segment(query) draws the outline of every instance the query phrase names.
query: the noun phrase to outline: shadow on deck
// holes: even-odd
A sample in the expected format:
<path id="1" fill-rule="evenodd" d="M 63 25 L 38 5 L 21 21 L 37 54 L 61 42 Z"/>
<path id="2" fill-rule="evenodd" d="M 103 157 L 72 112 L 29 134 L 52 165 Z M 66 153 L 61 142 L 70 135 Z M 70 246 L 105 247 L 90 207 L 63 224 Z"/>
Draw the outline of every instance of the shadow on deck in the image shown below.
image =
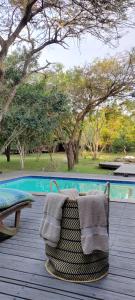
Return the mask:
<path id="1" fill-rule="evenodd" d="M 135 204 L 123 203 L 115 203 L 111 202 L 110 213 L 110 266 L 109 275 L 105 278 L 95 283 L 77 284 L 58 280 L 48 274 L 47 273 L 44 267 L 45 256 L 44 251 L 44 243 L 39 234 L 39 229 L 44 202 L 44 197 L 37 197 L 32 209 L 27 209 L 22 212 L 20 227 L 19 231 L 16 236 L 4 241 L 0 245 L 0 300 L 17 300 L 21 299 L 42 300 L 69 300 L 73 299 L 84 300 L 104 300 L 131 300 L 135 299 L 135 217 Z"/>

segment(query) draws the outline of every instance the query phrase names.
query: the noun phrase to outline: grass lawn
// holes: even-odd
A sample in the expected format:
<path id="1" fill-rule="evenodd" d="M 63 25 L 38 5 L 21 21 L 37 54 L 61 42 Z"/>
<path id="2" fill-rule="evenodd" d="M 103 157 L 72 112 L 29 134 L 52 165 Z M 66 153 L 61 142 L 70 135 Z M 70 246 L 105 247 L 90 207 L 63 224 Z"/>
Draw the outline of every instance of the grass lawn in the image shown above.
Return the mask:
<path id="1" fill-rule="evenodd" d="M 25 171 L 52 171 L 63 172 L 67 172 L 67 166 L 66 155 L 63 153 L 55 153 L 53 156 L 53 162 L 50 161 L 50 159 L 49 154 L 43 154 L 38 158 L 36 154 L 31 154 L 25 157 Z M 85 158 L 80 157 L 79 164 L 75 166 L 73 172 L 100 174 L 113 174 L 113 171 L 109 170 L 99 169 L 98 165 L 100 161 L 114 161 L 116 157 L 124 156 L 123 153 L 116 154 L 104 153 L 100 155 L 100 156 L 97 160 L 93 160 L 91 156 L 89 155 Z M 6 161 L 6 157 L 2 154 L 0 157 L 0 171 L 5 172 L 20 170 L 20 164 L 19 155 L 11 155 L 11 161 L 9 162 Z M 131 153 L 133 154 L 127 154 L 130 155 L 135 155 L 135 153 Z"/>

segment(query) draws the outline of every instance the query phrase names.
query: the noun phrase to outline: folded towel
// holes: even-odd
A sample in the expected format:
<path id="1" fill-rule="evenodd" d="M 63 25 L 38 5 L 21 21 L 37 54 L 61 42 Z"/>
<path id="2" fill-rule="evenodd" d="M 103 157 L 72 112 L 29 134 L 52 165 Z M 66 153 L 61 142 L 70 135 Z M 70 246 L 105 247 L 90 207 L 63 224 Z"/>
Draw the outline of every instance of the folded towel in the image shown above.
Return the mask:
<path id="1" fill-rule="evenodd" d="M 51 246 L 54 247 L 56 247 L 58 242 L 60 238 L 61 223 L 62 213 L 62 207 L 66 199 L 68 199 L 67 195 L 62 194 L 58 193 L 48 193 L 46 198 L 46 202 L 44 208 L 44 215 L 40 228 L 40 236 L 45 239 L 46 243 Z"/>
<path id="2" fill-rule="evenodd" d="M 78 201 L 79 217 L 80 221 L 81 235 L 81 242 L 84 255 L 85 254 L 91 254 L 93 251 L 98 250 L 105 252 L 109 251 L 108 250 L 108 243 L 107 222 L 107 197 L 103 192 L 99 191 L 93 191 L 86 194 L 88 195 L 85 196 L 80 196 L 77 201 Z"/>
<path id="3" fill-rule="evenodd" d="M 79 194 L 77 190 L 75 189 L 64 189 L 59 191 L 61 192 L 59 193 L 64 194 L 68 196 L 70 200 L 76 200 L 78 198 Z"/>

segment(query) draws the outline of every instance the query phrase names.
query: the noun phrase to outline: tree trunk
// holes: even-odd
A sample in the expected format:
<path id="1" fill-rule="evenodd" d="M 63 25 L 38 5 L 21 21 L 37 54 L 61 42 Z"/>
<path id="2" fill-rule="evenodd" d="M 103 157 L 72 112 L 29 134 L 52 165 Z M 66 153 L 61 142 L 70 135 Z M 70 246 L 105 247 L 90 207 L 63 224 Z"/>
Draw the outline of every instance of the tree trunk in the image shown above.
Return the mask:
<path id="1" fill-rule="evenodd" d="M 79 152 L 80 142 L 82 134 L 82 125 L 81 128 L 80 128 L 77 140 L 76 139 L 73 143 L 74 145 L 73 146 L 74 156 L 74 160 L 75 164 L 78 164 L 79 162 Z M 83 121 L 82 119 L 82 123 L 83 125 Z M 79 127 L 79 124 L 78 125 Z"/>
<path id="2" fill-rule="evenodd" d="M 20 156 L 20 160 L 21 170 L 25 169 L 24 168 L 24 162 L 25 152 L 23 144 L 22 146 L 19 140 L 17 140 L 17 146 L 19 153 Z"/>
<path id="3" fill-rule="evenodd" d="M 95 160 L 97 159 L 98 150 L 97 149 L 96 144 L 93 143 L 92 146 L 92 159 Z"/>
<path id="4" fill-rule="evenodd" d="M 20 158 L 21 170 L 24 170 L 24 157 L 20 152 Z"/>
<path id="5" fill-rule="evenodd" d="M 79 143 L 77 142 L 75 142 L 74 147 L 73 151 L 74 149 L 74 158 L 75 164 L 78 164 L 79 162 Z"/>
<path id="6" fill-rule="evenodd" d="M 68 167 L 68 169 L 69 171 L 73 169 L 74 167 L 75 162 L 74 155 L 74 143 L 71 141 L 69 141 L 69 142 L 65 144 L 65 149 L 67 157 Z"/>
<path id="7" fill-rule="evenodd" d="M 50 149 L 49 155 L 50 157 L 50 161 L 53 162 L 53 153 Z"/>
<path id="8" fill-rule="evenodd" d="M 10 162 L 10 145 L 8 145 L 5 149 L 5 153 L 7 160 L 7 162 Z"/>
<path id="9" fill-rule="evenodd" d="M 96 149 L 93 153 L 93 160 L 96 160 L 97 158 L 97 154 Z"/>
<path id="10" fill-rule="evenodd" d="M 70 138 L 69 142 L 64 144 L 65 151 L 67 156 L 68 168 L 68 170 L 71 170 L 75 167 L 73 166 L 79 162 L 79 151 L 80 141 L 82 133 L 82 131 L 83 119 L 78 121 L 77 121 L 75 125 L 74 129 Z"/>

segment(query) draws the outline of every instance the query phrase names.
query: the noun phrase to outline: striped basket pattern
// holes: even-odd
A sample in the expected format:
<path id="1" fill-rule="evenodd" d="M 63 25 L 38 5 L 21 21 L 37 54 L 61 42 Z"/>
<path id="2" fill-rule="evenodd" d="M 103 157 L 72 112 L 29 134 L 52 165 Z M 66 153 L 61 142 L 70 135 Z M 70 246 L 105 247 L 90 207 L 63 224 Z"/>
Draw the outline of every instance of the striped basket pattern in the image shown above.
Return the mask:
<path id="1" fill-rule="evenodd" d="M 96 251 L 89 255 L 84 255 L 82 251 L 81 242 L 81 235 L 79 217 L 78 206 L 77 201 L 66 200 L 63 209 L 61 229 L 61 234 L 59 242 L 56 249 L 47 245 L 46 246 L 46 252 L 47 260 L 45 266 L 48 272 L 58 278 L 69 281 L 78 282 L 86 282 L 95 281 L 107 275 L 109 267 L 109 262 L 108 264 L 109 257 L 109 253 L 104 253 L 101 251 Z"/>

